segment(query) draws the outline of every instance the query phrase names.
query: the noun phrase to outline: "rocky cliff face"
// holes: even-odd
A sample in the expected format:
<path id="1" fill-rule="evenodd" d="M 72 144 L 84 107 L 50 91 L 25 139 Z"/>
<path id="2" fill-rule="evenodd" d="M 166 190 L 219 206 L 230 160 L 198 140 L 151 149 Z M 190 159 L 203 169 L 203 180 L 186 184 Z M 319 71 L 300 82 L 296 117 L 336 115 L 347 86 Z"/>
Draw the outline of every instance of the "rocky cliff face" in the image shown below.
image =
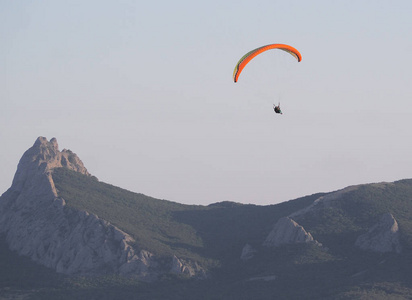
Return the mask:
<path id="1" fill-rule="evenodd" d="M 127 274 L 132 274 L 144 280 L 154 280 L 158 274 L 162 271 L 154 256 L 150 252 L 142 250 L 138 251 L 130 245 L 135 242 L 131 236 L 95 215 L 65 207 L 65 201 L 58 195 L 51 175 L 54 169 L 64 167 L 81 173 L 90 176 L 80 159 L 70 150 L 59 151 L 55 137 L 49 141 L 45 138 L 39 137 L 31 148 L 25 152 L 20 161 L 11 187 L 0 198 L 0 233 L 5 234 L 10 248 L 16 251 L 21 255 L 29 256 L 32 260 L 66 274 L 112 273 Z M 180 261 L 182 273 L 196 274 L 197 271 L 187 267 Z M 176 269 L 174 264 L 172 270 Z"/>
<path id="2" fill-rule="evenodd" d="M 314 243 L 320 245 L 317 241 L 313 239 L 312 235 L 308 232 L 301 226 L 293 220 L 288 217 L 283 217 L 276 223 L 273 229 L 270 233 L 262 245 L 270 247 L 275 247 L 280 246 L 285 244 L 306 243 Z"/>
<path id="3" fill-rule="evenodd" d="M 201 278 L 203 279 L 207 277 L 206 273 L 200 265 L 196 262 L 184 260 L 179 258 L 175 256 L 173 256 L 172 261 L 172 265 L 170 271 L 172 273 L 180 275 L 184 275 L 190 277 L 194 277 Z"/>
<path id="4" fill-rule="evenodd" d="M 401 253 L 402 249 L 400 242 L 398 222 L 395 219 L 392 214 L 386 212 L 380 219 L 377 224 L 370 228 L 368 232 L 358 237 L 356 241 L 355 246 L 363 250 L 367 250 L 375 252 L 383 253 L 388 252 Z"/>
<path id="5" fill-rule="evenodd" d="M 61 153 L 58 149 L 58 144 L 55 138 L 51 139 L 49 143 L 45 137 L 39 137 L 31 148 L 26 151 L 20 161 L 10 189 L 16 192 L 20 192 L 27 191 L 28 188 L 33 188 L 37 189 L 41 186 L 50 192 L 55 196 L 57 196 L 50 173 L 54 168 L 64 167 L 81 173 L 86 175 L 90 175 L 77 155 L 70 151 L 65 149 Z M 52 189 L 48 190 L 51 183 Z"/>

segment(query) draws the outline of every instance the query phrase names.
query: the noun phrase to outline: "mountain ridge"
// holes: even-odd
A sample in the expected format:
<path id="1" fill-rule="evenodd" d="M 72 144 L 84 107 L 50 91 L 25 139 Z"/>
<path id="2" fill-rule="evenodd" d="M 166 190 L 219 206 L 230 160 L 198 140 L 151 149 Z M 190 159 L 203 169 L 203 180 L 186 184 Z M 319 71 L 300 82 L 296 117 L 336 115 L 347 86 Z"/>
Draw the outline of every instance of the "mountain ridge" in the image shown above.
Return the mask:
<path id="1" fill-rule="evenodd" d="M 267 299 L 275 296 L 293 298 L 305 295 L 314 299 L 357 294 L 356 288 L 371 295 L 377 292 L 368 283 L 382 284 L 405 296 L 412 295 L 412 274 L 409 267 L 412 261 L 412 180 L 406 179 L 390 183 L 361 184 L 329 193 L 319 193 L 274 205 L 264 206 L 226 202 L 215 203 L 207 206 L 181 204 L 132 192 L 101 182 L 89 173 L 79 158 L 69 150 L 58 151 L 57 140 L 39 137 L 31 148 L 23 154 L 11 187 L 0 198 L 0 230 L 9 248 L 61 274 L 66 281 L 77 282 L 87 280 L 81 276 L 94 274 L 96 279 L 87 279 L 90 283 L 110 275 L 118 287 L 112 288 L 134 300 L 129 292 L 117 290 L 127 284 L 132 284 L 134 291 L 147 291 L 149 299 L 175 299 L 169 292 L 167 297 L 159 291 L 170 289 L 178 295 L 177 286 L 200 299 L 212 298 Z M 137 282 L 146 281 L 159 288 L 157 292 Z M 61 290 L 67 292 L 67 287 L 58 287 L 56 292 L 49 291 L 52 300 Z M 301 278 L 299 290 L 291 288 L 297 277 Z M 94 283 L 103 290 L 107 290 L 98 283 Z"/>
<path id="2" fill-rule="evenodd" d="M 59 151 L 57 141 L 54 137 L 49 143 L 45 137 L 39 137 L 31 148 L 24 153 L 20 161 L 11 188 L 1 196 L 0 209 L 0 229 L 5 235 L 10 248 L 22 255 L 29 256 L 33 260 L 64 274 L 83 274 L 107 272 L 112 272 L 122 274 L 133 274 L 143 280 L 153 280 L 162 272 L 162 268 L 173 268 L 173 266 L 162 266 L 154 259 L 154 255 L 144 249 L 134 247 L 135 239 L 125 232 L 93 213 L 83 209 L 70 208 L 59 194 L 54 183 L 53 174 L 55 170 L 67 170 L 84 176 L 84 180 L 97 180 L 90 175 L 77 155 L 69 150 Z M 190 270 L 190 274 L 197 275 L 187 264 L 186 269 Z M 203 272 L 202 268 L 196 268 L 199 272 Z"/>

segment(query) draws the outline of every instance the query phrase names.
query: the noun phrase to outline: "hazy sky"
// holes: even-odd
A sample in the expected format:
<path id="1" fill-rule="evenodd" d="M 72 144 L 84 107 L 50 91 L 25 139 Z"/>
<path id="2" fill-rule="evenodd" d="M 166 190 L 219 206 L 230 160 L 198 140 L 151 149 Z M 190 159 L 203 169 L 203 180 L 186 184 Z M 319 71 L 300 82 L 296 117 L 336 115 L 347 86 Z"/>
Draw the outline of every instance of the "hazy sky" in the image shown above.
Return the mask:
<path id="1" fill-rule="evenodd" d="M 412 0 L 360 0 L 356 1 L 312 0 L 279 1 L 271 0 L 146 1 L 118 0 L 73 1 L 47 0 L 40 1 L 0 0 L 0 195 L 10 186 L 20 158 L 39 136 L 56 137 L 61 150 L 67 148 L 78 154 L 89 171 L 102 181 L 154 197 L 189 204 L 208 204 L 221 201 L 262 204 L 272 204 L 319 192 L 327 192 L 355 184 L 412 178 L 412 16 Z M 244 70 L 236 84 L 232 80 L 233 69 L 239 58 L 252 49 L 271 43 L 289 43 L 301 52 L 303 59 L 300 63 L 286 53 L 276 50 L 269 51 L 254 59 Z M 283 115 L 274 114 L 272 104 L 282 102 Z"/>

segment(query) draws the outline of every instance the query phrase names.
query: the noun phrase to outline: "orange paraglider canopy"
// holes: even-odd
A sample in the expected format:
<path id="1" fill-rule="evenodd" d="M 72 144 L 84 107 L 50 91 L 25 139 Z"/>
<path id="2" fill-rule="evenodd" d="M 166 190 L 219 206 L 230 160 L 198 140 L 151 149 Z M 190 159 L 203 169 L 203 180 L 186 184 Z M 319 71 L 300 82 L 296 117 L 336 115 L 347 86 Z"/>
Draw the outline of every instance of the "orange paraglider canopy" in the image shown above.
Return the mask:
<path id="1" fill-rule="evenodd" d="M 233 75 L 234 82 L 237 82 L 240 74 L 245 66 L 255 57 L 260 54 L 268 50 L 273 49 L 279 49 L 287 52 L 293 56 L 300 62 L 302 59 L 302 57 L 298 50 L 291 46 L 284 44 L 271 44 L 269 45 L 263 46 L 253 50 L 244 55 L 239 61 L 236 65 L 234 70 Z"/>

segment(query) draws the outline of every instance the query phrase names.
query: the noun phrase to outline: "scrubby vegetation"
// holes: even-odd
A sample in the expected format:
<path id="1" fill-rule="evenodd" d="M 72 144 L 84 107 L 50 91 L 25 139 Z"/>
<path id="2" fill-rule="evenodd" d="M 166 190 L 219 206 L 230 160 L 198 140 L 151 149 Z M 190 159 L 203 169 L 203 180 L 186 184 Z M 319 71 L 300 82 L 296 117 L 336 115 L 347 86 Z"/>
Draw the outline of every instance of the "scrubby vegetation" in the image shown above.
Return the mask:
<path id="1" fill-rule="evenodd" d="M 284 246 L 272 249 L 263 247 L 262 243 L 278 219 L 306 207 L 323 194 L 314 195 L 270 206 L 243 205 L 230 202 L 224 202 L 206 206 L 184 205 L 130 192 L 99 181 L 95 178 L 82 175 L 62 168 L 55 170 L 53 177 L 60 196 L 64 198 L 68 208 L 86 210 L 99 216 L 132 235 L 136 240 L 136 246 L 163 256 L 173 254 L 199 261 L 208 268 L 211 275 L 207 280 L 198 280 L 166 275 L 156 283 L 142 283 L 131 277 L 112 275 L 93 277 L 64 276 L 29 261 L 8 250 L 4 239 L 0 239 L 0 299 L 24 298 L 29 299 L 408 299 L 412 298 L 412 179 L 383 185 L 364 185 L 345 194 L 331 205 L 298 217 L 296 221 L 325 246 L 319 247 L 313 244 Z M 399 223 L 404 251 L 400 254 L 379 254 L 361 251 L 353 246 L 357 236 L 367 231 L 383 213 L 391 212 Z M 241 250 L 247 242 L 258 252 L 253 258 L 245 262 L 240 261 Z"/>
<path id="2" fill-rule="evenodd" d="M 99 182 L 95 179 L 60 167 L 54 171 L 53 178 L 59 194 L 66 202 L 67 207 L 88 211 L 111 223 L 134 237 L 138 247 L 148 250 L 159 255 L 169 255 L 173 253 L 180 255 L 191 256 L 187 250 L 202 247 L 202 240 L 192 227 L 176 220 L 175 215 L 181 211 L 194 211 L 205 209 L 199 206 L 187 206 L 172 202 L 152 198 L 141 194 L 133 193 L 106 183 Z"/>
<path id="3" fill-rule="evenodd" d="M 198 260 L 213 259 L 221 259 L 221 255 L 233 255 L 233 247 L 237 247 L 240 252 L 245 243 L 261 243 L 277 219 L 294 211 L 309 205 L 317 196 L 308 197 L 278 205 L 265 207 L 253 205 L 244 205 L 225 202 L 207 206 L 185 205 L 169 201 L 156 199 L 142 194 L 135 193 L 98 181 L 94 178 L 63 168 L 54 170 L 53 179 L 59 195 L 65 200 L 68 207 L 84 210 L 95 214 L 133 236 L 136 240 L 137 246 L 159 255 L 166 255 L 175 254 L 179 256 Z"/>

